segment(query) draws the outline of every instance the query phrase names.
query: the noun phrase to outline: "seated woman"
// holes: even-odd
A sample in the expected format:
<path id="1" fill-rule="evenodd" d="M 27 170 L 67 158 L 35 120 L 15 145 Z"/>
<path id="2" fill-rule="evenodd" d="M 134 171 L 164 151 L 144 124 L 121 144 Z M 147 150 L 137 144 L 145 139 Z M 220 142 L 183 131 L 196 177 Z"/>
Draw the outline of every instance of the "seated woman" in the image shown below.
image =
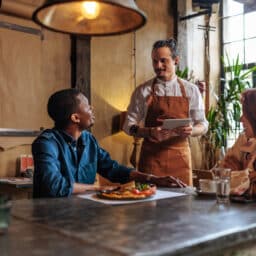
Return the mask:
<path id="1" fill-rule="evenodd" d="M 223 167 L 229 168 L 234 171 L 243 170 L 249 170 L 249 177 L 251 185 L 250 189 L 250 193 L 252 193 L 253 187 L 254 182 L 256 182 L 256 125 L 256 89 L 249 89 L 242 93 L 241 101 L 243 113 L 240 120 L 242 123 L 244 128 L 244 132 L 240 135 L 233 146 L 228 151 L 224 159 L 219 165 Z M 243 189 L 246 190 L 246 185 Z"/>

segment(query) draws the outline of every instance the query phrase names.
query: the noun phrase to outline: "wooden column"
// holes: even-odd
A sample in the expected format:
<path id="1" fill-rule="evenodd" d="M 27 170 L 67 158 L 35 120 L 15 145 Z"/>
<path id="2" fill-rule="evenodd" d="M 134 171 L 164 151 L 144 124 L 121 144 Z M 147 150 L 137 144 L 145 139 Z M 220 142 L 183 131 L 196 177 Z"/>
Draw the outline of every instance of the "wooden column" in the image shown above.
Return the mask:
<path id="1" fill-rule="evenodd" d="M 91 46 L 90 48 L 91 41 L 91 37 L 81 36 L 71 36 L 71 84 L 72 88 L 77 88 L 83 92 L 85 94 L 89 101 L 91 100 L 90 85 L 91 78 L 90 75 L 90 63 L 91 57 L 90 59 Z"/>
<path id="2" fill-rule="evenodd" d="M 205 30 L 205 36 L 204 34 L 205 42 L 205 47 L 204 51 L 205 61 L 204 65 L 205 67 L 205 82 L 206 86 L 205 91 L 205 110 L 206 114 L 208 113 L 210 106 L 210 92 L 209 88 L 210 84 L 210 41 L 209 43 L 210 21 L 211 15 L 209 14 L 207 15 L 205 15 L 205 23 L 206 21 Z"/>

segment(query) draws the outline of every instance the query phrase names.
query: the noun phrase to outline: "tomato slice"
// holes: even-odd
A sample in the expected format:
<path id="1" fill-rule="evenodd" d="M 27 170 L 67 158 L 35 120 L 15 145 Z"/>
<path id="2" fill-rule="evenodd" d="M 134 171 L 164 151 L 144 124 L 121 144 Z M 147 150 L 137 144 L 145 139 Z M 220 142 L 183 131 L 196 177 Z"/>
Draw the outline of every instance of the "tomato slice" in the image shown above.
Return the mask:
<path id="1" fill-rule="evenodd" d="M 154 193 L 155 192 L 150 189 L 146 189 L 146 190 L 141 191 L 141 194 L 143 194 L 147 196 L 153 195 Z"/>
<path id="2" fill-rule="evenodd" d="M 130 191 L 134 194 L 138 194 L 136 195 L 141 194 L 141 191 L 135 188 Z"/>

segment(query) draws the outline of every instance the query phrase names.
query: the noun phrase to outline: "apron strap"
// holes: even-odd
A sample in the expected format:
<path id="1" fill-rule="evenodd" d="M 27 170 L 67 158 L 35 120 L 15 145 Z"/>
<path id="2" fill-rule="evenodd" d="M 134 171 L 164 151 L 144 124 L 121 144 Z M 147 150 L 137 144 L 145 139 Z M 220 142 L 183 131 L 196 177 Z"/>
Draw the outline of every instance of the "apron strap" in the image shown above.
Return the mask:
<path id="1" fill-rule="evenodd" d="M 180 88 L 182 96 L 186 98 L 186 94 L 185 90 L 184 85 L 180 78 L 177 77 L 177 80 L 180 86 Z"/>
<path id="2" fill-rule="evenodd" d="M 157 79 L 155 77 L 151 85 L 151 92 L 149 96 L 147 98 L 146 102 L 147 106 L 150 106 L 152 102 L 153 98 L 153 95 L 155 95 L 155 84 Z"/>

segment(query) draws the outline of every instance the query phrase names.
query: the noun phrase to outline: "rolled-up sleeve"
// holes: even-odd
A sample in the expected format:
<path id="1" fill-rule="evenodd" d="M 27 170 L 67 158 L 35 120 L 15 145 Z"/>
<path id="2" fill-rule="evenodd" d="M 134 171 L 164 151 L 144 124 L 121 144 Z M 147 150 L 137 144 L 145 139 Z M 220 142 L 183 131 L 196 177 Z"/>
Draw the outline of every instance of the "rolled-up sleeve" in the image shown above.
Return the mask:
<path id="1" fill-rule="evenodd" d="M 205 116 L 205 109 L 203 99 L 197 86 L 196 86 L 192 84 L 191 88 L 190 97 L 190 116 L 192 119 L 194 125 L 198 124 L 202 124 L 204 127 L 204 132 L 202 133 L 206 133 L 208 129 L 208 122 Z"/>
<path id="2" fill-rule="evenodd" d="M 144 97 L 143 92 L 144 88 L 141 86 L 137 88 L 136 88 L 131 97 L 130 103 L 127 109 L 127 114 L 123 128 L 124 132 L 130 135 L 130 133 L 129 131 L 131 126 L 134 125 L 138 125 L 142 122 L 144 122 L 147 110 L 147 104 L 146 106 L 145 95 Z"/>
<path id="3" fill-rule="evenodd" d="M 99 174 L 113 182 L 125 183 L 129 181 L 130 173 L 135 168 L 131 168 L 121 165 L 116 161 L 111 159 L 109 153 L 107 152 L 103 149 L 99 147 L 98 152 L 98 172 Z"/>

